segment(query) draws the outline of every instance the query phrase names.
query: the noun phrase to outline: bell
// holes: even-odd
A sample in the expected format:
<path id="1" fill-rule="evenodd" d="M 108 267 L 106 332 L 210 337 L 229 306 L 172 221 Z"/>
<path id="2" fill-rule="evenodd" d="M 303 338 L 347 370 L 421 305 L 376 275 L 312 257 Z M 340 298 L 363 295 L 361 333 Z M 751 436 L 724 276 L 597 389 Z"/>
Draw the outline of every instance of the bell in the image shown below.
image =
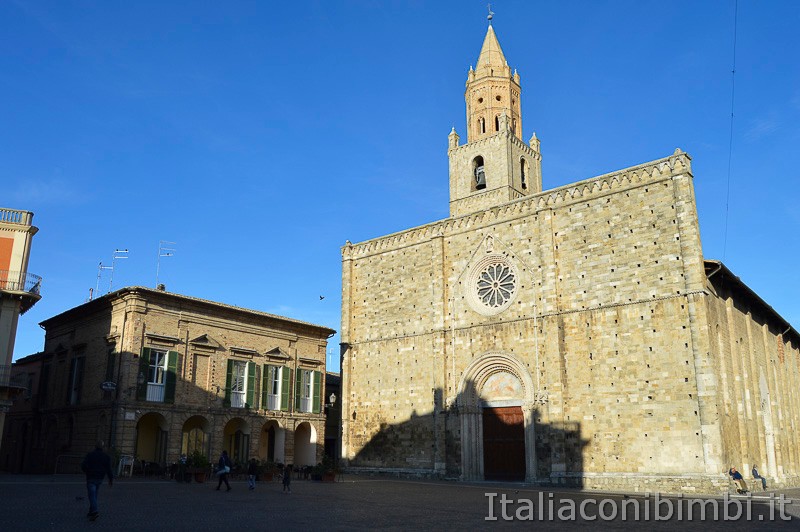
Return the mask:
<path id="1" fill-rule="evenodd" d="M 475 168 L 476 189 L 484 189 L 486 186 L 485 175 L 483 166 L 479 166 Z"/>

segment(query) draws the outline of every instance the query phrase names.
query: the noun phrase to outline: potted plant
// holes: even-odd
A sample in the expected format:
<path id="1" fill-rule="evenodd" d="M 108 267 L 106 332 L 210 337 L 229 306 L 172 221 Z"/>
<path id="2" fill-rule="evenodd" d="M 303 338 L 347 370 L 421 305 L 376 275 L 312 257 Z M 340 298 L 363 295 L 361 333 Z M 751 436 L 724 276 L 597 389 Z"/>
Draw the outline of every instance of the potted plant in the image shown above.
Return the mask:
<path id="1" fill-rule="evenodd" d="M 311 478 L 316 481 L 331 482 L 335 482 L 337 467 L 336 461 L 327 455 L 323 457 L 323 461 L 318 464 L 312 469 Z"/>
<path id="2" fill-rule="evenodd" d="M 270 460 L 265 460 L 260 463 L 258 470 L 259 472 L 259 478 L 260 480 L 269 482 L 272 481 L 277 470 L 276 464 Z"/>
<path id="3" fill-rule="evenodd" d="M 196 448 L 188 457 L 187 463 L 189 471 L 193 474 L 196 482 L 201 483 L 205 481 L 210 465 L 208 458 L 198 450 Z"/>
<path id="4" fill-rule="evenodd" d="M 338 469 L 338 461 L 329 456 L 325 455 L 321 464 L 323 468 L 323 473 L 322 478 L 323 482 L 335 482 Z"/>

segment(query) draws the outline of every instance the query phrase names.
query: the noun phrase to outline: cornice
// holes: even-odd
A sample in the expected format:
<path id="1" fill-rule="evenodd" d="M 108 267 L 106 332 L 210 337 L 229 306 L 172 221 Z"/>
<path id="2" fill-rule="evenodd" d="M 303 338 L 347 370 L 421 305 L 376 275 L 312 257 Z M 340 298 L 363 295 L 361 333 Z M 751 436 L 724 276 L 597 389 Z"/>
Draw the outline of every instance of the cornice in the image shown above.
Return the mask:
<path id="1" fill-rule="evenodd" d="M 692 176 L 690 155 L 677 149 L 671 156 L 627 168 L 520 198 L 486 210 L 457 217 L 445 219 L 356 244 L 349 243 L 342 247 L 343 258 L 358 258 L 389 250 L 398 249 L 423 242 L 434 237 L 474 226 L 482 226 L 492 221 L 499 221 L 521 215 L 533 213 L 578 201 L 595 198 L 608 194 L 611 190 L 628 188 L 680 175 Z M 469 145 L 490 140 L 482 139 Z"/>

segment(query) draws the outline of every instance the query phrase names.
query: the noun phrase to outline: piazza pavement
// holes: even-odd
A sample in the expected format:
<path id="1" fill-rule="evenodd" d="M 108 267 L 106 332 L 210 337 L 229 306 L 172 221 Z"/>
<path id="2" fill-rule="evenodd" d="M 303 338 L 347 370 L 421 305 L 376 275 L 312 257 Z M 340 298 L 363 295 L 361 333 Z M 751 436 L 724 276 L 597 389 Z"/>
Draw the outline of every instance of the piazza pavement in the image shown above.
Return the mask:
<path id="1" fill-rule="evenodd" d="M 534 527 L 538 530 L 581 528 L 671 530 L 678 526 L 687 530 L 724 529 L 728 530 L 773 529 L 797 530 L 800 517 L 800 490 L 759 493 L 750 501 L 750 522 L 746 518 L 748 499 L 736 497 L 742 504 L 742 518 L 734 521 L 689 519 L 684 515 L 678 517 L 676 499 L 670 499 L 673 511 L 670 520 L 655 521 L 654 499 L 643 494 L 602 493 L 560 488 L 542 488 L 510 483 L 434 481 L 379 477 L 346 476 L 334 484 L 293 479 L 291 494 L 283 494 L 280 481 L 259 482 L 255 491 L 248 491 L 245 479 L 233 479 L 231 492 L 215 490 L 216 482 L 185 483 L 153 478 L 120 478 L 109 488 L 105 482 L 99 496 L 100 518 L 90 523 L 86 517 L 88 506 L 83 477 L 76 475 L 0 475 L 0 495 L 5 511 L 0 514 L 0 530 L 14 531 L 27 530 L 239 530 L 454 530 Z M 770 520 L 770 493 L 799 501 L 784 507 L 789 521 L 781 520 L 778 505 L 774 505 L 774 520 Z M 559 521 L 557 513 L 562 506 L 568 517 L 570 504 L 578 508 L 584 500 L 589 520 L 583 520 L 577 510 L 575 521 Z M 515 502 L 506 504 L 506 516 L 533 516 L 533 521 L 503 521 L 500 499 L 504 495 Z M 633 520 L 631 509 L 636 500 L 640 505 L 640 521 Z M 602 519 L 597 510 L 603 500 L 602 516 L 618 515 L 612 520 Z M 626 500 L 629 516 L 623 521 L 621 507 Z M 662 498 L 659 517 L 665 517 L 667 504 Z M 555 511 L 550 521 L 547 508 L 550 500 Z M 532 501 L 534 510 L 531 514 L 524 500 Z M 644 505 L 649 505 L 648 519 L 644 520 Z M 724 500 L 718 495 L 715 499 L 721 506 Z M 493 503 L 492 514 L 488 512 L 490 499 Z M 735 508 L 731 507 L 730 516 L 735 516 Z M 498 519 L 486 520 L 491 514 Z"/>

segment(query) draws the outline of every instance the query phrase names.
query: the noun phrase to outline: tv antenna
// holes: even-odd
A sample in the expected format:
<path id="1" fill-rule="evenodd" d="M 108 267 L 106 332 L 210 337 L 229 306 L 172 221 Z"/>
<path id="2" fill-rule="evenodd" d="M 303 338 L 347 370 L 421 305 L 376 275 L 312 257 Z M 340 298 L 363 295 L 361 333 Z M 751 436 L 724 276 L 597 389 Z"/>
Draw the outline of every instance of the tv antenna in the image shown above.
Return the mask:
<path id="1" fill-rule="evenodd" d="M 104 270 L 111 270 L 108 293 L 112 292 L 113 280 L 113 276 L 116 260 L 121 259 L 128 259 L 128 249 L 115 249 L 112 255 L 112 261 L 111 266 L 103 265 L 102 260 L 99 264 L 95 292 L 99 292 L 99 284 L 103 269 Z"/>
<path id="2" fill-rule="evenodd" d="M 176 249 L 168 246 L 173 246 L 177 244 L 175 242 L 160 240 L 159 243 L 157 258 L 156 286 L 157 287 L 159 286 L 160 264 L 160 258 L 165 257 L 170 257 L 174 256 Z"/>

